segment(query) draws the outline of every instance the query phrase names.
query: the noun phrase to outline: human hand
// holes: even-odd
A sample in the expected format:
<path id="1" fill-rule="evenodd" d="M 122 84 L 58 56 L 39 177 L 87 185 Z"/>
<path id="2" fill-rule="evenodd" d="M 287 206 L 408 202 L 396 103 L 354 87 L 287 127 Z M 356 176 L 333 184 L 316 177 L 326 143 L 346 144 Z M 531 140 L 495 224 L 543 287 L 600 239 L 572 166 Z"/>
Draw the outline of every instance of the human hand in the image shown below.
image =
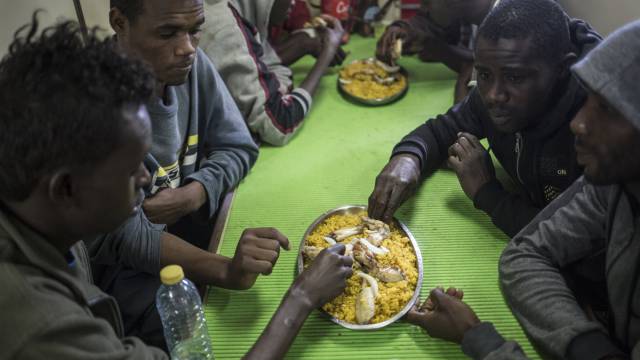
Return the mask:
<path id="1" fill-rule="evenodd" d="M 331 56 L 329 58 L 334 58 L 338 51 L 342 42 L 343 37 L 345 32 L 340 21 L 334 17 L 329 15 L 324 14 L 319 16 L 327 23 L 326 27 L 316 29 L 319 31 L 322 38 L 322 46 L 321 55 Z"/>
<path id="2" fill-rule="evenodd" d="M 146 216 L 152 223 L 172 225 L 182 217 L 199 209 L 206 201 L 206 193 L 203 186 L 198 181 L 194 181 L 184 186 L 174 189 L 167 188 L 160 191 L 153 196 L 144 200 L 142 206 Z"/>
<path id="3" fill-rule="evenodd" d="M 473 200 L 481 187 L 496 177 L 495 170 L 489 154 L 475 136 L 468 133 L 459 133 L 457 141 L 449 149 L 449 153 L 448 164 L 455 172 L 462 188 L 469 199 Z"/>
<path id="4" fill-rule="evenodd" d="M 376 178 L 374 190 L 370 196 L 368 202 L 368 211 L 369 217 L 390 223 L 395 212 L 414 192 L 418 185 L 420 178 L 421 171 L 419 159 L 415 155 L 407 154 L 400 154 L 393 157 Z"/>
<path id="5" fill-rule="evenodd" d="M 410 36 L 407 30 L 400 26 L 393 25 L 386 28 L 385 31 L 379 40 L 376 47 L 376 58 L 385 63 L 393 66 L 395 62 L 395 55 L 402 55 L 400 54 L 395 54 L 395 49 L 397 40 L 401 40 L 404 42 L 408 42 Z"/>
<path id="6" fill-rule="evenodd" d="M 295 280 L 292 286 L 292 291 L 301 295 L 312 308 L 320 307 L 343 292 L 346 287 L 346 281 L 352 274 L 352 268 L 353 260 L 351 256 L 344 256 L 346 248 L 344 244 L 337 244 L 320 252 L 308 268 L 303 271 Z"/>
<path id="7" fill-rule="evenodd" d="M 274 228 L 251 228 L 244 230 L 237 245 L 236 250 L 229 267 L 228 278 L 228 282 L 233 283 L 237 288 L 246 289 L 250 288 L 255 282 L 259 274 L 268 275 L 272 272 L 273 268 L 279 257 L 280 247 L 290 251 L 290 246 L 288 238 Z"/>
<path id="8" fill-rule="evenodd" d="M 474 311 L 462 301 L 464 295 L 461 289 L 449 288 L 445 293 L 442 288 L 436 288 L 431 291 L 429 296 L 421 306 L 417 302 L 414 306 L 406 315 L 406 319 L 408 322 L 421 327 L 426 330 L 429 336 L 460 344 L 466 331 L 480 323 L 480 321 Z"/>

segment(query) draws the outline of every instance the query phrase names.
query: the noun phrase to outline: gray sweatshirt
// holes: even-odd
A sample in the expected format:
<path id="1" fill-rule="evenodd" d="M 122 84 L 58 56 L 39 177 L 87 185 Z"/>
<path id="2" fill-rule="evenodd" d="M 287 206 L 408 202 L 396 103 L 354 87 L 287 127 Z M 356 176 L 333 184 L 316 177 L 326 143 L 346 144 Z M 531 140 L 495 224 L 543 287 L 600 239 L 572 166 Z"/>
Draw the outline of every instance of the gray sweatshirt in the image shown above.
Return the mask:
<path id="1" fill-rule="evenodd" d="M 640 276 L 640 213 L 638 209 L 638 199 L 627 193 L 621 185 L 595 186 L 590 184 L 582 178 L 545 209 L 511 241 L 500 259 L 500 279 L 504 294 L 512 310 L 530 337 L 545 352 L 556 358 L 581 359 L 599 359 L 608 355 L 633 353 L 634 359 L 640 357 L 640 319 L 637 315 L 640 308 Z M 607 330 L 598 322 L 588 319 L 566 283 L 561 271 L 565 267 L 603 252 L 606 254 L 606 268 L 601 270 L 606 279 L 612 326 Z"/>
<path id="2" fill-rule="evenodd" d="M 147 105 L 151 118 L 153 139 L 151 152 L 152 158 L 145 161 L 152 172 L 153 180 L 152 194 L 164 187 L 175 188 L 197 180 L 203 185 L 207 193 L 208 201 L 200 212 L 206 218 L 210 218 L 216 213 L 221 197 L 240 182 L 248 173 L 258 157 L 258 147 L 254 142 L 234 101 L 221 78 L 204 52 L 198 48 L 196 60 L 186 83 L 179 86 L 167 87 L 166 102 L 156 98 Z"/>

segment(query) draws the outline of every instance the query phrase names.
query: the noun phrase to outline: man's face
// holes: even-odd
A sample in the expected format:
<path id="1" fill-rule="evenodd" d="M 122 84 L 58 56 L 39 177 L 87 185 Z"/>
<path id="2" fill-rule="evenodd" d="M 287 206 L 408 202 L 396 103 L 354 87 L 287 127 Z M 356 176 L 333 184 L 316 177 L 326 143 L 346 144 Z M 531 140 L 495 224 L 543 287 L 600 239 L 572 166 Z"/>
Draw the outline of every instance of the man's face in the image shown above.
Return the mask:
<path id="1" fill-rule="evenodd" d="M 636 128 L 617 111 L 608 104 L 605 99 L 591 92 L 587 101 L 571 123 L 571 130 L 577 136 L 575 145 L 579 164 L 584 166 L 584 175 L 591 183 L 602 185 L 617 183 L 640 181 L 640 157 L 636 155 L 640 146 L 640 131 Z"/>
<path id="2" fill-rule="evenodd" d="M 119 144 L 114 152 L 101 163 L 88 166 L 76 172 L 77 194 L 76 201 L 78 205 L 73 219 L 75 231 L 81 236 L 88 234 L 104 233 L 113 230 L 128 218 L 139 211 L 144 196 L 142 188 L 150 182 L 150 176 L 143 164 L 144 155 L 149 151 L 151 142 L 151 127 L 148 113 L 144 105 L 127 107 L 122 112 L 123 120 L 120 124 L 124 123 L 121 130 Z"/>
<path id="3" fill-rule="evenodd" d="M 279 26 L 283 24 L 287 19 L 295 3 L 295 0 L 275 0 L 272 8 L 270 14 L 269 24 L 272 26 Z"/>
<path id="4" fill-rule="evenodd" d="M 127 51 L 142 58 L 151 65 L 158 80 L 167 85 L 179 85 L 185 82 L 196 57 L 196 52 L 201 34 L 201 26 L 205 20 L 202 0 L 144 0 L 143 12 L 131 23 L 121 13 L 119 20 L 123 23 L 122 27 L 118 26 L 116 21 L 114 28 L 118 36 L 118 40 Z M 112 27 L 114 23 L 114 17 L 118 17 L 119 11 L 112 10 L 111 16 Z"/>
<path id="5" fill-rule="evenodd" d="M 543 60 L 539 54 L 535 54 L 534 48 L 530 40 L 512 39 L 501 39 L 494 41 L 479 37 L 475 52 L 475 65 L 478 75 L 478 89 L 484 104 L 490 114 L 492 122 L 499 131 L 506 133 L 514 133 L 535 125 L 534 121 L 546 112 L 552 104 L 552 95 L 562 73 L 560 64 L 553 64 L 548 60 Z"/>

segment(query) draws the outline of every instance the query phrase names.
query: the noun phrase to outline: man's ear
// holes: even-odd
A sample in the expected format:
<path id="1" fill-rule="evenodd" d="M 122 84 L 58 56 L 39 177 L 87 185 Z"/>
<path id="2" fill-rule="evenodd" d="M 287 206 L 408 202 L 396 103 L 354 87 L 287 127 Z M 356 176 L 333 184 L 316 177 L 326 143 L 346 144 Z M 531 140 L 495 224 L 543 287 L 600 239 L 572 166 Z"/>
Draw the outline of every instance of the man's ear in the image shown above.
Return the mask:
<path id="1" fill-rule="evenodd" d="M 109 19 L 110 25 L 118 37 L 118 38 L 122 38 L 127 36 L 130 28 L 130 24 L 128 19 L 116 6 L 110 9 L 109 15 Z"/>
<path id="2" fill-rule="evenodd" d="M 76 191 L 70 171 L 64 168 L 58 170 L 48 179 L 47 188 L 50 201 L 63 206 L 69 206 L 75 204 L 75 196 Z"/>
<path id="3" fill-rule="evenodd" d="M 578 57 L 575 53 L 571 52 L 566 54 L 565 55 L 559 64 L 560 70 L 560 78 L 564 78 L 570 75 L 570 69 L 573 64 L 577 61 Z"/>

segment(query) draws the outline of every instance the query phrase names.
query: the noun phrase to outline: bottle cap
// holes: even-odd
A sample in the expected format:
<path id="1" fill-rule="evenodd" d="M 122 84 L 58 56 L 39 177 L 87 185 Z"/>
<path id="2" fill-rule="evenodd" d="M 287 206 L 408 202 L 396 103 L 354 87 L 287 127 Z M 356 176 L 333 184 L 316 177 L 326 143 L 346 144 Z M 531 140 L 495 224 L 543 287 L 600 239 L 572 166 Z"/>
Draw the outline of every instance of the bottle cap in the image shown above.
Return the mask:
<path id="1" fill-rule="evenodd" d="M 161 282 L 165 285 L 173 285 L 181 281 L 184 277 L 183 269 L 178 265 L 168 265 L 161 270 L 160 273 Z"/>

